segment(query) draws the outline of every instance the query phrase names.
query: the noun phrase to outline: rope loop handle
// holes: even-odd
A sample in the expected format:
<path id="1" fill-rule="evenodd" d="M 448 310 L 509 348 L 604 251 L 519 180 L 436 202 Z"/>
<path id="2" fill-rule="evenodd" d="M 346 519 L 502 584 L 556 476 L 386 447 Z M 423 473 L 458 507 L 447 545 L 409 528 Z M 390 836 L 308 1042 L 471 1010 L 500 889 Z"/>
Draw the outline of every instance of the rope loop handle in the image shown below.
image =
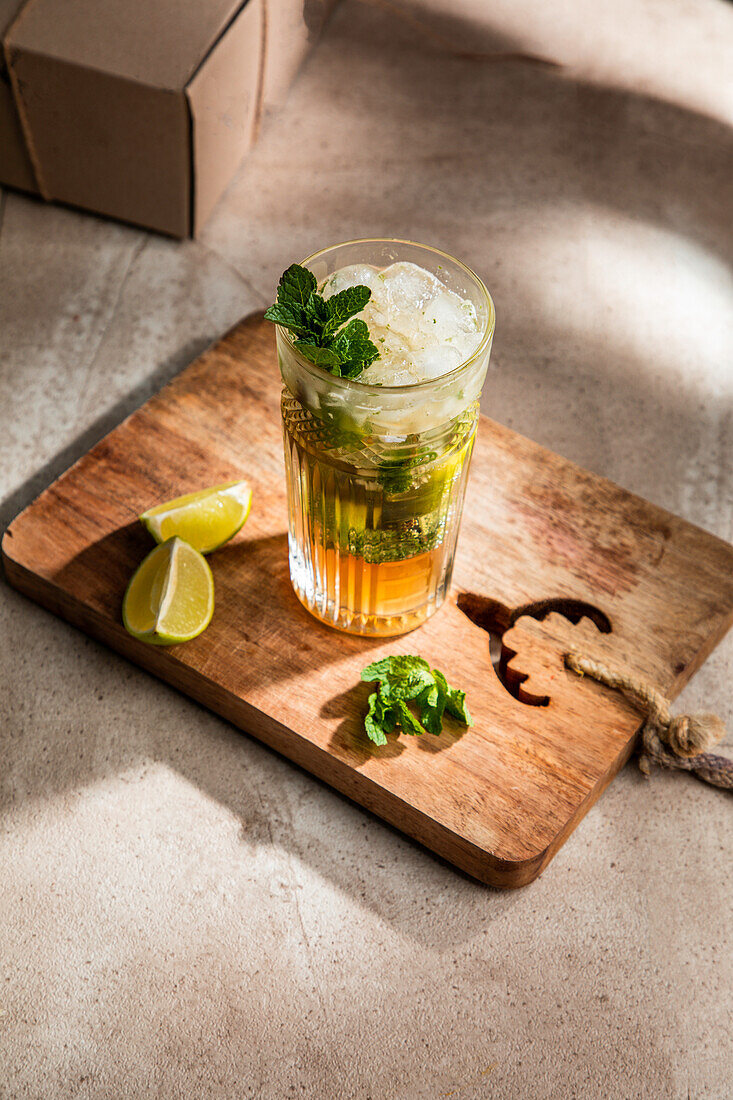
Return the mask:
<path id="1" fill-rule="evenodd" d="M 690 771 L 704 781 L 724 789 L 733 790 L 733 760 L 706 751 L 721 741 L 725 735 L 725 725 L 717 715 L 709 713 L 672 716 L 669 701 L 647 683 L 574 652 L 565 654 L 564 665 L 581 677 L 585 675 L 608 687 L 621 692 L 647 716 L 641 731 L 641 751 L 639 757 L 639 767 L 646 776 L 651 774 L 651 764 L 674 769 Z"/>

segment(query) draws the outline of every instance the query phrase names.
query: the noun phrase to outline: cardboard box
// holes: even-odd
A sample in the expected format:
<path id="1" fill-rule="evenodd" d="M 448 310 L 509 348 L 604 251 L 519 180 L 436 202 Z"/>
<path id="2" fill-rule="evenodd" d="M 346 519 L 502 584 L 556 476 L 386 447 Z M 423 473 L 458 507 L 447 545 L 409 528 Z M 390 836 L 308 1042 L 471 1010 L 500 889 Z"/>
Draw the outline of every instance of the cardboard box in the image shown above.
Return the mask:
<path id="1" fill-rule="evenodd" d="M 4 49 L 0 70 L 0 183 L 179 237 L 194 235 L 203 224 L 254 139 L 263 109 L 278 104 L 313 39 L 321 29 L 333 0 L 173 0 L 0 0 L 0 35 Z"/>

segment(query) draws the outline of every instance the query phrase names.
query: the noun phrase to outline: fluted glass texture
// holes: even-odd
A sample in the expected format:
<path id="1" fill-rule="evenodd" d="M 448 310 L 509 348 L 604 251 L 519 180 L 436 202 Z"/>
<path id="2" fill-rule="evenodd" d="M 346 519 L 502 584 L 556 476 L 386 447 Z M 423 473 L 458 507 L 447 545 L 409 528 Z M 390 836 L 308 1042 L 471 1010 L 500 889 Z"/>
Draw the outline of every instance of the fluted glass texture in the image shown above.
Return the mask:
<path id="1" fill-rule="evenodd" d="M 493 304 L 482 283 L 472 272 L 441 252 L 402 241 L 357 241 L 327 250 L 305 261 L 320 282 L 335 269 L 357 262 L 383 266 L 404 258 L 432 270 L 464 297 L 471 296 L 483 326 L 481 343 L 471 359 L 441 378 L 408 386 L 371 386 L 329 375 L 300 356 L 286 330 L 277 329 L 278 356 L 284 383 L 281 402 L 288 497 L 290 575 L 296 594 L 307 609 L 326 624 L 352 633 L 380 636 L 401 634 L 419 625 L 441 605 L 449 589 L 467 479 L 478 417 L 478 401 L 487 369 L 494 326 Z"/>

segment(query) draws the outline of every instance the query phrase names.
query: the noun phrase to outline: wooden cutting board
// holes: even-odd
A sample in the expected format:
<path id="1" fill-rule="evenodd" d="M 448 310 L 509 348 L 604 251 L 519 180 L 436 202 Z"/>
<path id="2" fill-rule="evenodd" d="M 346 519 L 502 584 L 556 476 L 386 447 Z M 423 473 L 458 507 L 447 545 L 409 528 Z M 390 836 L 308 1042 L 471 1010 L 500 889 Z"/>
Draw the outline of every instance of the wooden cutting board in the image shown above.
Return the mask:
<path id="1" fill-rule="evenodd" d="M 27 595 L 268 744 L 478 879 L 499 886 L 521 886 L 536 877 L 629 756 L 640 721 L 638 714 L 610 690 L 564 670 L 563 653 L 579 648 L 640 675 L 674 698 L 733 622 L 733 547 L 483 417 L 474 454 L 451 599 L 424 627 L 400 639 L 374 640 L 345 636 L 319 624 L 300 606 L 289 584 L 279 394 L 273 329 L 257 316 L 247 319 L 90 451 L 13 521 L 2 542 L 8 580 Z M 212 624 L 198 640 L 168 649 L 150 647 L 129 637 L 120 623 L 121 600 L 130 575 L 152 545 L 135 516 L 147 508 L 186 491 L 245 476 L 255 489 L 251 518 L 236 539 L 210 557 L 218 600 Z M 384 749 L 371 745 L 361 727 L 370 686 L 359 681 L 364 664 L 395 652 L 420 653 L 466 691 L 476 724 L 469 730 L 447 721 L 443 736 L 393 737 Z M 501 663 L 494 671 L 487 630 L 503 637 Z"/>

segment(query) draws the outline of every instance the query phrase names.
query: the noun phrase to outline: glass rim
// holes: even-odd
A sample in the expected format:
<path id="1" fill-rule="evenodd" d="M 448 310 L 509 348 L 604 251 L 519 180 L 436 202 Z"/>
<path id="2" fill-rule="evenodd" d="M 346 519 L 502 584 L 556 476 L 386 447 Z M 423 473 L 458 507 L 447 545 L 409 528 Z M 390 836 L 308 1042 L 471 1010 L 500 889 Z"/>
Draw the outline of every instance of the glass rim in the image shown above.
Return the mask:
<path id="1" fill-rule="evenodd" d="M 474 281 L 485 298 L 488 307 L 486 326 L 479 344 L 472 354 L 451 371 L 437 377 L 418 382 L 399 385 L 387 385 L 362 382 L 357 378 L 349 379 L 333 375 L 312 363 L 299 353 L 291 333 L 281 325 L 275 326 L 287 341 L 299 363 L 309 374 L 318 379 L 327 376 L 330 384 L 345 391 L 355 387 L 365 393 L 398 395 L 403 394 L 414 394 L 445 383 L 452 383 L 469 370 L 493 339 L 495 327 L 495 309 L 492 297 L 482 279 L 469 266 L 443 250 L 411 240 L 387 237 L 383 238 L 358 238 L 337 243 L 320 249 L 300 261 L 303 267 L 332 251 L 352 245 L 387 244 L 407 245 L 421 249 L 447 260 L 461 269 Z"/>

